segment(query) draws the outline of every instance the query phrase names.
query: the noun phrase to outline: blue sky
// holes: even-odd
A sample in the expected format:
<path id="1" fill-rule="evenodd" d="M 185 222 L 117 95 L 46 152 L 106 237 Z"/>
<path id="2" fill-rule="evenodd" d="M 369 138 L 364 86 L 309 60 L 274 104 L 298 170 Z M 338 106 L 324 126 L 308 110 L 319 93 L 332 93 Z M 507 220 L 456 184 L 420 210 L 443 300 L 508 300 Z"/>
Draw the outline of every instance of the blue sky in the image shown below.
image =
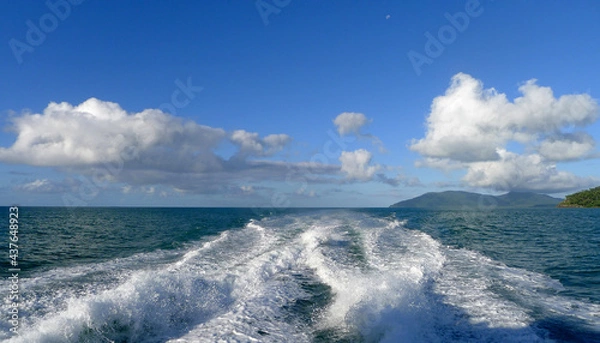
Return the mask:
<path id="1" fill-rule="evenodd" d="M 542 192 L 559 196 L 600 184 L 598 101 L 600 90 L 600 4 L 596 1 L 372 1 L 368 2 L 275 0 L 195 2 L 54 0 L 0 2 L 3 47 L 0 51 L 0 203 L 30 205 L 139 206 L 383 206 L 427 192 L 459 189 L 495 194 L 513 190 Z"/>

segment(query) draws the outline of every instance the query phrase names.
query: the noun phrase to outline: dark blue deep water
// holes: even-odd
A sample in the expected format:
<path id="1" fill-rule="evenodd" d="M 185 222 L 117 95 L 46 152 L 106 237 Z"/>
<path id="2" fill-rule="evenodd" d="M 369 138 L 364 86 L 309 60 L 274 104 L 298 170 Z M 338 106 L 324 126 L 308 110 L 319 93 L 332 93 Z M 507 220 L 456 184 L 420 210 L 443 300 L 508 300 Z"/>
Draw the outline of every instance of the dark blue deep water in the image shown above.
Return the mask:
<path id="1" fill-rule="evenodd" d="M 0 340 L 10 342 L 444 342 L 600 342 L 600 209 L 566 209 L 443 211 L 395 209 L 290 209 L 284 210 L 161 208 L 20 208 L 19 213 L 18 336 L 10 332 L 11 290 L 8 225 L 3 229 L 0 292 L 5 300 L 0 325 Z M 8 224 L 8 207 L 2 209 Z"/>

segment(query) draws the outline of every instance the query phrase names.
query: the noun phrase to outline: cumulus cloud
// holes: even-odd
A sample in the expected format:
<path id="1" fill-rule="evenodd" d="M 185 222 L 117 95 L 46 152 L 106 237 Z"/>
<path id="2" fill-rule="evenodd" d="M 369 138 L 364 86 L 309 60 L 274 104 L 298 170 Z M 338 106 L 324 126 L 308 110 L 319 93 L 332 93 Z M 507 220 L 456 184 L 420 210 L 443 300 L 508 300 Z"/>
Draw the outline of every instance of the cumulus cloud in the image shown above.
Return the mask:
<path id="1" fill-rule="evenodd" d="M 360 132 L 362 128 L 373 120 L 367 118 L 364 114 L 360 113 L 349 112 L 345 112 L 338 115 L 333 121 L 334 125 L 335 125 L 340 136 L 346 136 L 352 134 L 359 138 L 363 138 L 371 140 L 374 145 L 378 147 L 379 152 L 383 153 L 387 151 L 386 150 L 382 141 L 378 137 L 368 133 L 362 133 Z"/>
<path id="2" fill-rule="evenodd" d="M 556 165 L 545 161 L 541 155 L 535 154 L 520 155 L 500 148 L 497 152 L 500 158 L 494 161 L 476 162 L 469 165 L 469 169 L 463 180 L 471 186 L 496 189 L 494 190 L 504 191 L 517 190 L 515 191 L 527 190 L 548 193 L 553 193 L 565 191 L 575 188 L 586 188 L 599 181 L 592 178 L 581 178 L 567 172 L 557 170 Z"/>
<path id="3" fill-rule="evenodd" d="M 239 154 L 243 156 L 245 155 L 262 156 L 270 156 L 280 151 L 291 141 L 291 137 L 285 134 L 272 134 L 260 139 L 259 133 L 248 132 L 244 130 L 235 130 L 230 137 L 231 141 L 239 147 Z"/>
<path id="4" fill-rule="evenodd" d="M 468 169 L 463 181 L 469 186 L 493 188 L 500 190 L 551 190 L 558 191 L 578 188 L 589 184 L 589 179 L 581 178 L 566 172 L 558 171 L 555 163 L 594 157 L 595 141 L 590 135 L 582 131 L 570 133 L 573 128 L 583 128 L 598 119 L 598 103 L 587 94 L 574 94 L 555 97 L 551 88 L 537 85 L 535 80 L 529 80 L 519 87 L 521 96 L 511 101 L 506 96 L 492 88 L 484 89 L 482 82 L 466 74 L 460 73 L 454 76 L 445 94 L 434 99 L 427 120 L 425 137 L 411 142 L 409 148 L 424 157 L 415 165 L 446 170 Z M 521 145 L 526 153 L 519 154 L 506 150 L 510 143 Z"/>
<path id="5" fill-rule="evenodd" d="M 590 135 L 584 132 L 575 132 L 577 133 L 565 134 L 560 134 L 554 135 L 542 141 L 539 145 L 538 150 L 540 155 L 549 160 L 556 161 L 576 160 L 577 159 L 584 158 L 591 155 L 595 148 L 595 141 Z"/>
<path id="6" fill-rule="evenodd" d="M 223 130 L 200 125 L 171 116 L 160 111 L 151 109 L 132 114 L 127 113 L 117 104 L 92 98 L 77 106 L 66 103 L 50 103 L 42 114 L 24 114 L 12 120 L 12 129 L 18 134 L 15 143 L 9 148 L 0 148 L 0 161 L 11 163 L 41 166 L 72 166 L 89 165 L 119 161 L 128 150 L 141 154 L 157 148 L 165 150 L 172 149 L 191 150 L 213 159 L 208 152 L 226 136 Z"/>
<path id="7" fill-rule="evenodd" d="M 336 126 L 337 130 L 340 135 L 347 135 L 352 133 L 358 135 L 361 128 L 370 122 L 365 115 L 361 113 L 348 112 L 344 112 L 337 116 L 333 121 L 334 125 Z"/>
<path id="8" fill-rule="evenodd" d="M 550 88 L 537 86 L 533 79 L 518 88 L 523 95 L 512 102 L 508 100 L 505 94 L 498 93 L 495 89 L 484 89 L 482 82 L 466 74 L 460 73 L 452 78 L 451 84 L 444 95 L 434 98 L 427 121 L 427 131 L 424 138 L 412 141 L 410 149 L 428 157 L 443 158 L 464 162 L 484 161 L 498 159 L 496 151 L 510 141 L 525 143 L 534 142 L 540 134 L 549 134 L 570 126 L 584 126 L 596 120 L 598 115 L 598 105 L 588 94 L 564 95 L 556 99 Z"/>
<path id="9" fill-rule="evenodd" d="M 347 151 L 343 151 L 339 159 L 341 163 L 341 171 L 345 174 L 348 179 L 352 179 L 364 181 L 371 180 L 376 172 L 382 168 L 378 165 L 369 165 L 373 155 L 368 151 L 364 149 L 360 149 L 351 152 Z"/>
<path id="10" fill-rule="evenodd" d="M 284 148 L 292 140 L 287 134 L 272 134 L 262 137 L 258 133 L 238 130 L 229 133 L 220 128 L 206 126 L 168 114 L 156 109 L 149 109 L 136 113 L 128 113 L 117 104 L 92 98 L 79 105 L 72 105 L 68 103 L 50 103 L 42 113 L 24 113 L 12 117 L 10 129 L 17 134 L 15 142 L 9 147 L 0 147 L 0 162 L 57 168 L 70 174 L 85 176 L 100 188 L 106 187 L 107 183 L 126 184 L 119 190 L 126 194 L 135 189 L 143 189 L 145 193 L 157 193 L 155 186 L 165 185 L 182 192 L 205 193 L 227 192 L 234 189 L 239 190 L 238 182 L 285 181 L 292 170 L 299 175 L 311 173 L 324 177 L 336 175 L 339 171 L 339 165 L 307 165 L 296 163 L 261 161 L 260 158 L 273 156 Z M 21 186 L 25 190 L 69 190 L 64 187 L 52 186 L 49 180 L 38 180 L 30 184 Z M 220 144 L 229 141 L 238 148 L 233 157 L 228 160 L 218 155 L 215 151 Z"/>

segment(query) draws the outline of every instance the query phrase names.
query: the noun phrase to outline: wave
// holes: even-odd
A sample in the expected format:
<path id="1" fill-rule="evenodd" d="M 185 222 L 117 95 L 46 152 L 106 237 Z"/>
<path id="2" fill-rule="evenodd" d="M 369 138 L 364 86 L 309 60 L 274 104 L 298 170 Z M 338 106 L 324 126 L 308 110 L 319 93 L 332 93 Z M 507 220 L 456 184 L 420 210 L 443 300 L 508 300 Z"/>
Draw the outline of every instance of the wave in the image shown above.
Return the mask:
<path id="1" fill-rule="evenodd" d="M 22 279 L 22 293 L 27 295 L 22 304 L 21 336 L 3 338 L 10 342 L 325 342 L 347 341 L 368 342 L 539 342 L 568 340 L 573 331 L 595 339 L 600 325 L 600 305 L 560 296 L 561 284 L 545 275 L 507 266 L 473 251 L 444 246 L 425 233 L 405 228 L 405 222 L 390 218 L 374 218 L 362 213 L 347 211 L 334 211 L 269 217 L 251 221 L 242 228 L 230 230 L 176 252 L 157 251 L 107 263 L 89 265 L 74 269 L 56 269 L 30 279 Z M 48 285 L 61 286 L 54 292 L 46 291 Z"/>

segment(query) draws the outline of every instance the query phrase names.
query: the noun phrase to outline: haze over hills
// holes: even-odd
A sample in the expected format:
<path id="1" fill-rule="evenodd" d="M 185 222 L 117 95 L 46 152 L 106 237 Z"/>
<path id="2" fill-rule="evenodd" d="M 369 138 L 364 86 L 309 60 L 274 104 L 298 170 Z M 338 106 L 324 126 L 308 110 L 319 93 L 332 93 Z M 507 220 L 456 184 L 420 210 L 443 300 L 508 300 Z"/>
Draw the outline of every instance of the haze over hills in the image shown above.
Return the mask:
<path id="1" fill-rule="evenodd" d="M 401 201 L 390 206 L 392 208 L 410 208 L 433 209 L 441 209 L 445 210 L 504 208 L 528 208 L 555 207 L 563 200 L 543 194 L 524 192 L 511 192 L 497 196 L 461 191 L 447 191 L 443 192 L 435 192 L 427 193 L 412 199 Z"/>

